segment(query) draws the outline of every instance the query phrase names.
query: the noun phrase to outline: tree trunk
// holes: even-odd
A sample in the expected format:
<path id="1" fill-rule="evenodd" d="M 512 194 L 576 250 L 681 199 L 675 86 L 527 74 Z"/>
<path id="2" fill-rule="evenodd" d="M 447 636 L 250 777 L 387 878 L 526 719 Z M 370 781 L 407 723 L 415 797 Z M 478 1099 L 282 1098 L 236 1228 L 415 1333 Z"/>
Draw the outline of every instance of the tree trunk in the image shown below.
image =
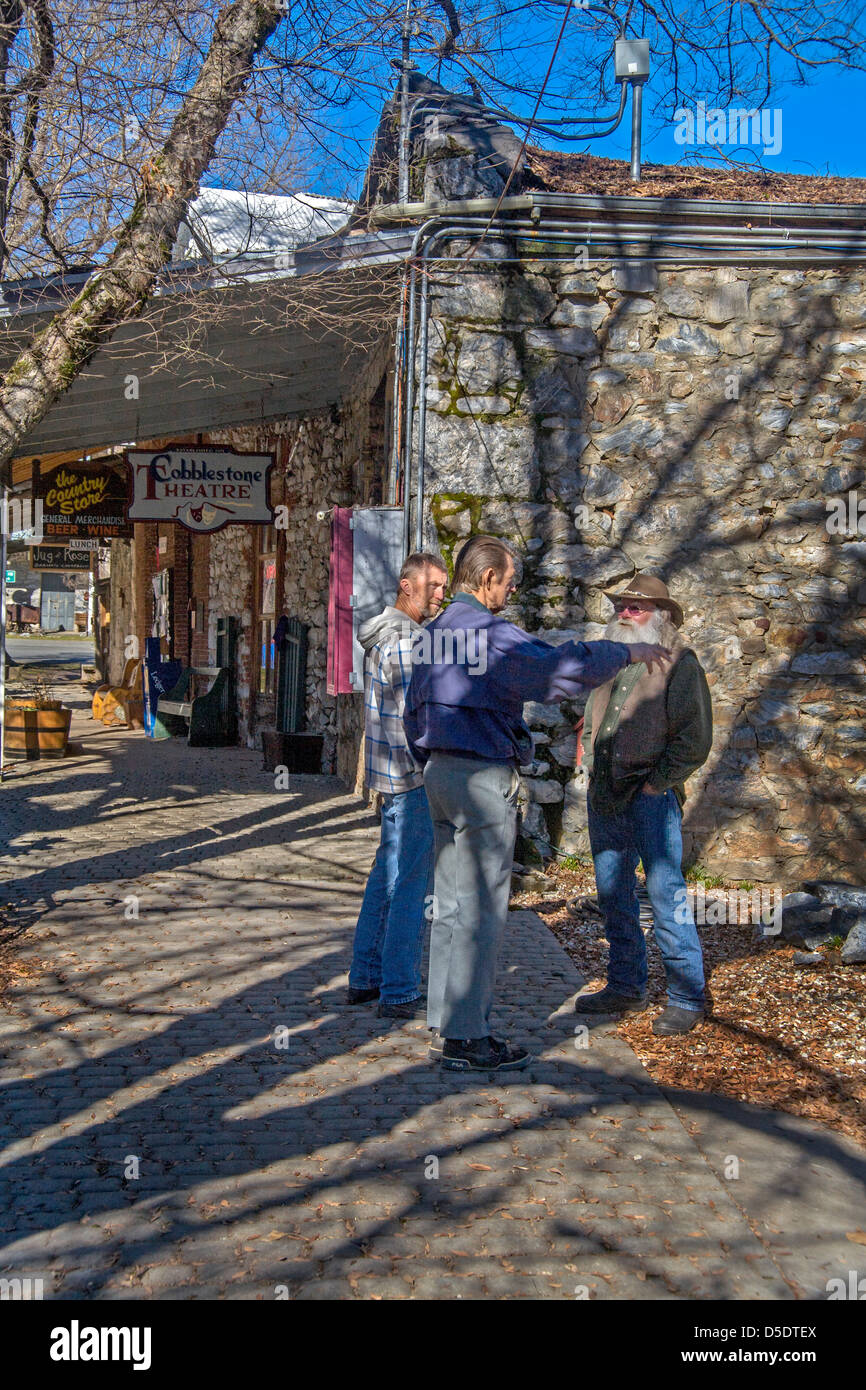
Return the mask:
<path id="1" fill-rule="evenodd" d="M 137 316 L 149 298 L 160 270 L 167 264 L 181 219 L 208 166 L 233 107 L 249 79 L 256 56 L 279 23 L 282 14 L 275 0 L 236 0 L 218 13 L 209 50 L 196 82 L 184 100 L 161 153 L 145 167 L 143 187 L 106 264 L 91 276 L 83 290 L 42 329 L 6 372 L 0 390 L 0 483 L 9 481 L 12 459 L 24 439 L 121 324 Z"/>

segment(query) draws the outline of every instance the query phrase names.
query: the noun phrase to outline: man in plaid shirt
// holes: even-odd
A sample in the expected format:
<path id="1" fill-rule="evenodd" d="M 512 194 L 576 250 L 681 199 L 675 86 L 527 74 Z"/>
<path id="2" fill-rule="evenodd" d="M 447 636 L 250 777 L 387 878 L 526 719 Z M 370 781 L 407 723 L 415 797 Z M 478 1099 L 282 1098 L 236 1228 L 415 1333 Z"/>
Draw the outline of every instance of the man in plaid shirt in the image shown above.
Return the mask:
<path id="1" fill-rule="evenodd" d="M 358 636 L 365 651 L 365 779 L 369 789 L 382 793 L 381 838 L 356 927 L 347 1003 L 358 1004 L 379 999 L 378 1017 L 413 1018 L 422 999 L 420 973 L 426 902 L 431 891 L 433 862 L 433 828 L 423 783 L 422 767 L 410 752 L 403 726 L 404 701 L 412 673 L 412 643 L 424 620 L 434 617 L 443 603 L 448 575 L 441 557 L 417 552 L 409 556 L 401 568 L 396 604 L 361 626 Z"/>

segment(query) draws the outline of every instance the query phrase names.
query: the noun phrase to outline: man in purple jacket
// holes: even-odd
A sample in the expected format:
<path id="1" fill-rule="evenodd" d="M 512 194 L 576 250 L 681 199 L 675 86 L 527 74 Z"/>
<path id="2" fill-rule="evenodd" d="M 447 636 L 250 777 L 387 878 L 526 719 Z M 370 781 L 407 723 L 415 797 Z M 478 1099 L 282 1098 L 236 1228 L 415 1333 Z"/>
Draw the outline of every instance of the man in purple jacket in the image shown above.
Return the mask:
<path id="1" fill-rule="evenodd" d="M 476 536 L 461 551 L 452 584 L 453 602 L 425 629 L 413 654 L 413 672 L 405 704 L 404 724 L 412 752 L 424 766 L 424 784 L 435 828 L 435 875 L 428 986 L 427 1024 L 441 1035 L 444 1070 L 517 1070 L 527 1065 L 531 1056 L 490 1036 L 490 1023 L 499 943 L 507 914 L 516 827 L 518 767 L 532 760 L 531 737 L 521 715 L 526 700 L 554 701 L 578 696 L 610 679 L 619 669 L 633 662 L 657 663 L 670 659 L 664 648 L 641 643 L 567 643 L 553 648 L 498 616 L 514 588 L 515 565 L 511 549 L 498 538 Z"/>

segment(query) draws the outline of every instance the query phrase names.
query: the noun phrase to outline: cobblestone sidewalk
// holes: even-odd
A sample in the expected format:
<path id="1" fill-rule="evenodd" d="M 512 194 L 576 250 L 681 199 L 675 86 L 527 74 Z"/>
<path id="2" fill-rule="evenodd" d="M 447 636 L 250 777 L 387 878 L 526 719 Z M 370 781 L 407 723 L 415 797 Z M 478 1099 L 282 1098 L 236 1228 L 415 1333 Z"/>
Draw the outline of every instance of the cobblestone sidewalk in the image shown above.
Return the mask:
<path id="1" fill-rule="evenodd" d="M 281 791 L 248 750 L 189 750 L 181 740 L 160 744 L 77 720 L 82 753 L 60 764 L 17 770 L 1 788 L 3 897 L 15 900 L 22 925 L 21 954 L 44 964 L 14 987 L 0 1016 L 0 1210 L 7 1214 L 0 1246 L 0 1277 L 42 1278 L 46 1298 L 824 1298 L 827 1279 L 858 1265 L 844 1232 L 862 1225 L 862 1155 L 836 1138 L 793 1126 L 775 1139 L 745 1112 L 700 1123 L 679 1098 L 697 1144 L 624 1042 L 608 1028 L 576 1035 L 572 1001 L 580 977 L 534 913 L 513 913 L 501 976 L 497 1026 L 538 1054 L 530 1071 L 505 1079 L 445 1075 L 429 1062 L 423 1021 L 394 1027 L 342 1002 L 354 920 L 375 844 L 375 821 L 333 778 L 295 778 Z M 786 1142 L 803 1165 L 818 1164 L 820 1190 L 837 1192 L 825 1213 L 807 1187 L 784 1212 L 799 1228 L 775 1228 L 768 1145 L 778 1166 Z M 740 1178 L 725 1177 L 730 1152 L 740 1155 Z"/>

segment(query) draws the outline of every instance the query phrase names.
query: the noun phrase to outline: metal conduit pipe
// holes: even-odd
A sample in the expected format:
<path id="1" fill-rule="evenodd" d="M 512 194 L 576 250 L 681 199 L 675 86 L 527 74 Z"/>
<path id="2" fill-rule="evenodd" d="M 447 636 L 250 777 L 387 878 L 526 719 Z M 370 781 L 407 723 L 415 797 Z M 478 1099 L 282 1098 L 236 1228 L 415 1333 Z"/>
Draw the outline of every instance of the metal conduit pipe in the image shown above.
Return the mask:
<path id="1" fill-rule="evenodd" d="M 405 332 L 406 328 L 406 314 L 409 278 L 409 270 L 407 265 L 403 271 L 400 309 L 395 338 L 392 411 L 391 444 L 387 493 L 388 505 L 396 505 L 400 463 L 400 412 L 401 396 L 400 387 L 404 380 L 404 369 L 401 363 L 401 354 L 405 360 L 406 350 Z"/>
<path id="2" fill-rule="evenodd" d="M 586 216 L 602 215 L 609 220 L 613 214 L 634 214 L 639 207 L 645 216 L 657 212 L 670 220 L 693 215 L 705 218 L 788 218 L 808 223 L 832 221 L 836 226 L 848 226 L 863 231 L 865 210 L 859 205 L 831 205 L 719 201 L 711 204 L 704 200 L 625 196 L 605 198 L 594 195 L 537 192 L 511 196 L 501 201 L 493 197 L 431 203 L 388 204 L 372 210 L 369 218 L 371 225 L 408 221 L 431 222 L 449 217 L 462 221 L 475 216 L 499 212 L 503 217 L 512 212 L 526 212 L 537 209 L 537 215 L 550 212 L 560 214 L 558 221 L 566 221 L 568 213 L 572 225 Z M 759 229 L 753 220 L 752 231 Z"/>
<path id="3" fill-rule="evenodd" d="M 429 301 L 429 276 L 427 266 L 437 243 L 444 237 L 466 236 L 481 230 L 491 234 L 491 224 L 482 215 L 452 222 L 433 216 L 416 231 L 410 253 L 413 269 L 410 291 L 410 333 L 405 360 L 407 373 L 405 450 L 404 455 L 404 537 L 407 547 L 410 527 L 411 473 L 415 362 L 414 345 L 415 299 L 417 284 L 415 263 L 422 240 L 428 238 L 421 253 L 422 273 L 421 328 L 419 338 L 419 439 L 416 493 L 416 545 L 419 550 L 423 544 L 424 449 L 426 438 L 426 404 Z M 817 251 L 823 253 L 831 265 L 840 259 L 866 264 L 866 240 L 860 223 L 860 246 L 821 246 L 822 236 L 781 240 L 781 250 L 762 256 L 759 263 L 788 265 L 803 258 L 798 252 L 808 251 L 810 264 L 814 264 Z M 528 233 L 530 239 L 540 240 L 552 231 L 559 240 L 572 245 L 585 245 L 600 224 L 577 229 L 572 221 L 546 223 L 543 229 L 536 223 L 520 217 L 506 220 L 497 218 L 492 237 L 497 241 L 513 239 L 514 232 Z M 703 264 L 753 266 L 756 260 L 752 228 L 742 234 L 723 237 L 713 230 L 710 235 L 687 245 L 699 245 L 706 253 L 701 259 Z M 672 254 L 670 249 L 666 255 L 652 249 L 633 258 L 654 263 L 683 259 Z M 497 258 L 495 264 L 522 264 L 528 259 L 557 259 L 540 250 L 536 258 L 528 254 L 512 257 Z M 595 256 L 591 259 L 629 261 L 629 256 Z M 647 225 L 656 241 L 659 233 L 668 230 Z M 743 247 L 737 254 L 730 251 L 731 245 Z M 458 262 L 464 258 L 447 258 Z"/>
<path id="4" fill-rule="evenodd" d="M 409 549 L 411 493 L 411 470 L 414 403 L 415 353 L 415 313 L 417 269 L 415 260 L 417 236 L 413 241 L 412 258 L 410 277 L 408 323 L 404 358 L 405 384 L 405 422 L 403 446 L 403 534 L 404 556 Z"/>
<path id="5" fill-rule="evenodd" d="M 434 216 L 423 223 L 415 232 L 409 254 L 411 267 L 409 297 L 409 319 L 404 360 L 406 379 L 404 394 L 405 404 L 403 451 L 403 538 L 404 554 L 408 553 L 410 536 L 412 436 L 414 423 L 415 333 L 415 315 L 418 249 L 424 236 L 435 227 L 441 219 Z M 425 394 L 426 390 L 426 358 L 425 354 L 423 374 Z"/>
<path id="6" fill-rule="evenodd" d="M 628 82 L 623 79 L 620 83 L 621 93 L 618 109 L 615 115 L 593 118 L 570 118 L 557 122 L 544 123 L 523 118 L 500 108 L 489 108 L 494 115 L 511 123 L 554 139 L 572 143 L 604 137 L 616 131 L 620 124 L 624 113 L 628 92 Z M 589 131 L 579 134 L 570 134 L 554 126 L 565 125 L 590 124 L 606 125 L 606 129 Z"/>
<path id="7" fill-rule="evenodd" d="M 752 244 L 747 253 L 735 238 L 692 238 L 683 234 L 660 238 L 649 233 L 604 235 L 595 230 L 574 235 L 553 230 L 543 236 L 528 234 L 534 243 L 545 242 L 551 245 L 568 241 L 589 248 L 591 242 L 593 249 L 587 258 L 595 262 L 641 260 L 687 264 L 697 266 L 723 261 L 726 256 L 733 254 L 738 264 L 769 257 L 781 261 L 812 262 L 813 258 L 821 256 L 857 262 L 866 256 L 866 239 L 852 246 L 850 239 L 824 243 L 823 238 L 807 239 L 776 239 Z M 526 255 L 512 260 L 547 260 L 566 259 L 540 247 L 534 256 L 528 248 Z M 519 229 L 511 237 L 516 241 L 523 240 L 528 235 Z M 645 251 L 631 250 L 627 255 L 617 248 L 646 247 Z M 456 261 L 463 257 L 442 257 L 443 260 Z"/>
<path id="8" fill-rule="evenodd" d="M 743 229 L 706 226 L 670 226 L 649 222 L 620 223 L 612 224 L 609 219 L 585 219 L 581 222 L 554 220 L 530 220 L 516 218 L 506 221 L 496 219 L 497 232 L 502 235 L 507 228 L 528 232 L 533 241 L 559 238 L 561 233 L 568 233 L 585 241 L 594 240 L 605 242 L 636 240 L 639 236 L 661 246 L 696 245 L 705 250 L 733 248 L 744 251 L 766 244 L 785 252 L 792 249 L 845 249 L 859 244 L 858 250 L 866 249 L 866 228 L 863 224 L 849 229 L 822 228 L 813 230 L 806 228 L 789 229 L 768 227 Z"/>

